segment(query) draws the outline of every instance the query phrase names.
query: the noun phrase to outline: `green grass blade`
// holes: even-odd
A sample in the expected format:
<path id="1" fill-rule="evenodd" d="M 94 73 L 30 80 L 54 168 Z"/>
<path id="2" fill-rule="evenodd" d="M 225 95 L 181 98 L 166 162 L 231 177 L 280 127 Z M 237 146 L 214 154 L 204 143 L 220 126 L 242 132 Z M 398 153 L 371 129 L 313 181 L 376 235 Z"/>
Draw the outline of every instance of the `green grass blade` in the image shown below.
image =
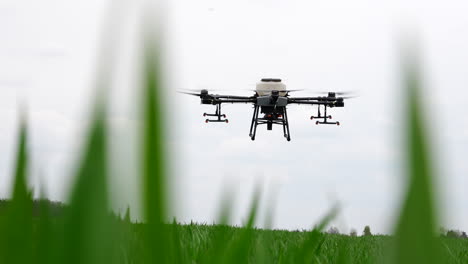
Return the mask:
<path id="1" fill-rule="evenodd" d="M 125 213 L 124 219 L 123 219 L 125 223 L 129 224 L 133 221 L 131 219 L 130 208 L 128 205 Z"/>
<path id="2" fill-rule="evenodd" d="M 396 228 L 396 237 L 395 241 L 396 245 L 395 258 L 395 263 L 440 263 L 439 252 L 439 248 L 437 244 L 435 231 L 437 227 L 436 213 L 434 207 L 433 173 L 431 169 L 430 164 L 428 140 L 423 121 L 423 111 L 419 92 L 421 88 L 419 72 L 418 66 L 415 61 L 411 61 L 407 66 L 405 74 L 405 87 L 408 91 L 407 96 L 407 110 L 406 137 L 407 171 L 408 189 L 406 193 L 398 222 Z"/>
<path id="3" fill-rule="evenodd" d="M 63 239 L 64 250 L 56 250 L 63 256 L 62 262 L 77 263 L 106 263 L 113 262 L 115 254 L 115 233 L 116 215 L 110 215 L 108 199 L 108 137 L 107 108 L 106 99 L 113 80 L 119 43 L 119 34 L 126 17 L 124 2 L 120 1 L 112 1 L 109 6 L 109 10 L 105 17 L 101 40 L 97 55 L 98 59 L 95 78 L 96 95 L 94 108 L 88 133 L 84 141 L 83 153 L 75 176 L 76 181 L 72 187 L 71 204 L 66 216 L 63 236 L 58 235 L 58 240 Z"/>
<path id="4" fill-rule="evenodd" d="M 338 254 L 336 263 L 339 264 L 346 264 L 351 263 L 349 251 L 350 243 L 348 240 L 348 237 L 343 237 L 345 236 L 341 237 L 340 237 L 338 243 L 337 241 L 338 250 Z"/>
<path id="5" fill-rule="evenodd" d="M 312 263 L 315 259 L 325 238 L 324 234 L 321 233 L 331 221 L 335 218 L 339 211 L 338 206 L 334 206 L 320 222 L 307 236 L 305 240 L 300 247 L 297 252 L 295 262 L 298 263 Z"/>
<path id="6" fill-rule="evenodd" d="M 31 201 L 30 193 L 27 188 L 28 159 L 27 140 L 27 126 L 25 120 L 21 120 L 21 125 L 19 134 L 18 151 L 17 149 L 16 163 L 13 192 L 13 197 L 12 202 L 18 206 L 18 208 L 21 208 L 21 205 L 25 205 L 25 203 Z"/>
<path id="7" fill-rule="evenodd" d="M 233 200 L 234 202 L 232 190 L 225 190 L 223 193 L 223 198 L 222 196 L 221 200 L 218 217 L 218 224 L 221 225 L 227 225 L 230 223 L 233 205 Z"/>
<path id="8" fill-rule="evenodd" d="M 160 78 L 156 42 L 153 35 L 147 35 L 145 41 L 145 63 L 143 79 L 143 109 L 142 152 L 142 174 L 144 211 L 148 229 L 146 235 L 146 256 L 148 263 L 165 263 L 169 262 L 170 255 L 167 249 L 167 242 L 168 236 L 164 222 L 166 215 L 166 185 L 165 176 L 167 172 L 164 158 L 165 150 L 164 143 L 165 138 L 163 133 L 164 129 L 163 112 L 161 103 L 157 96 L 161 94 Z"/>
<path id="9" fill-rule="evenodd" d="M 248 263 L 250 254 L 253 251 L 252 248 L 254 244 L 256 235 L 254 231 L 254 225 L 257 217 L 260 198 L 261 192 L 259 188 L 257 187 L 254 193 L 251 204 L 247 220 L 244 226 L 240 231 L 238 237 L 233 239 L 227 250 L 223 263 Z"/>
<path id="10" fill-rule="evenodd" d="M 181 234 L 181 227 L 179 223 L 178 224 L 176 219 L 174 219 L 169 231 L 171 241 L 170 246 L 171 246 L 170 250 L 172 254 L 171 255 L 171 263 L 188 263 L 188 261 L 185 252 L 182 247 Z"/>
<path id="11" fill-rule="evenodd" d="M 1 250 L 2 252 L 0 257 L 2 263 L 31 263 L 33 259 L 33 240 L 32 201 L 31 194 L 27 188 L 28 161 L 27 138 L 27 128 L 26 121 L 22 118 L 19 133 L 14 176 L 13 193 L 12 201 L 7 208 L 6 215 L 3 216 L 2 223 Z"/>
<path id="12" fill-rule="evenodd" d="M 275 208 L 276 197 L 277 197 L 276 189 L 272 188 L 271 187 L 265 203 L 264 223 L 264 227 L 265 231 L 257 235 L 256 245 L 254 245 L 256 254 L 254 258 L 256 263 L 268 263 L 279 262 L 279 259 L 275 259 L 271 251 L 270 246 L 279 240 L 273 236 L 274 231 L 270 231 L 273 227 L 274 214 Z M 276 258 L 280 258 L 277 254 Z"/>
<path id="13" fill-rule="evenodd" d="M 227 189 L 223 192 L 223 196 L 221 199 L 218 216 L 218 220 L 217 225 L 212 228 L 214 228 L 213 235 L 208 241 L 209 245 L 208 250 L 205 251 L 200 258 L 202 259 L 202 263 L 220 263 L 225 255 L 228 248 L 225 242 L 229 239 L 228 234 L 229 227 L 227 226 L 230 223 L 233 205 L 233 197 L 232 190 Z"/>
<path id="14" fill-rule="evenodd" d="M 261 192 L 258 186 L 257 186 L 254 193 L 251 204 L 249 214 L 247 220 L 247 221 L 244 227 L 248 229 L 252 229 L 254 227 L 257 216 L 259 209 L 258 210 L 260 200 Z"/>
<path id="15" fill-rule="evenodd" d="M 47 264 L 54 263 L 53 252 L 54 246 L 54 231 L 52 227 L 52 220 L 50 210 L 50 205 L 49 201 L 45 199 L 38 200 L 38 218 L 39 216 L 38 222 L 37 233 L 35 237 L 36 245 L 36 252 L 35 256 L 36 258 L 36 262 L 42 264 Z"/>
<path id="16" fill-rule="evenodd" d="M 98 104 L 86 141 L 82 157 L 76 175 L 76 181 L 72 193 L 70 207 L 66 217 L 64 239 L 65 237 L 64 261 L 71 263 L 107 263 L 113 258 L 112 244 L 113 238 L 112 222 L 109 211 L 108 204 L 107 180 L 108 176 L 107 129 L 105 109 L 104 104 Z"/>

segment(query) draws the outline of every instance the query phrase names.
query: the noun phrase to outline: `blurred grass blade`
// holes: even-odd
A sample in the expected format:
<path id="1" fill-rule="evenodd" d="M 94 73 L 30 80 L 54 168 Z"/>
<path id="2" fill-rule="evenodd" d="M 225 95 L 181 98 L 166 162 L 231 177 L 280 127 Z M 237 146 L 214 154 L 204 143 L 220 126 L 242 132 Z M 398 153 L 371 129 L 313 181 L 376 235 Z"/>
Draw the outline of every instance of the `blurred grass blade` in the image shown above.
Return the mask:
<path id="1" fill-rule="evenodd" d="M 123 219 L 125 223 L 130 224 L 132 222 L 131 219 L 130 206 L 127 206 L 127 208 L 125 214 L 124 219 Z"/>
<path id="2" fill-rule="evenodd" d="M 339 239 L 338 243 L 337 244 L 338 250 L 338 254 L 336 263 L 339 264 L 346 264 L 351 263 L 350 259 L 349 248 L 350 247 L 347 236 L 343 236 L 335 239 Z"/>
<path id="3" fill-rule="evenodd" d="M 409 53 L 409 58 L 413 60 L 406 65 L 405 72 L 405 89 L 407 89 L 407 112 L 406 135 L 407 171 L 408 189 L 404 198 L 400 216 L 396 228 L 396 240 L 395 263 L 440 263 L 439 250 L 435 236 L 435 232 L 437 227 L 436 214 L 434 208 L 434 195 L 432 181 L 433 174 L 430 165 L 429 152 L 428 143 L 423 122 L 423 115 L 419 92 L 420 88 L 420 82 L 419 69 L 417 63 L 413 58 L 414 54 Z"/>
<path id="4" fill-rule="evenodd" d="M 161 101 L 157 99 L 157 95 L 161 95 L 161 77 L 159 73 L 158 61 L 157 43 L 154 35 L 150 33 L 145 36 L 144 62 L 143 91 L 143 126 L 141 147 L 142 149 L 142 169 L 144 212 L 147 224 L 148 230 L 146 234 L 146 259 L 148 263 L 169 263 L 169 252 L 167 248 L 168 235 L 164 222 L 166 215 L 166 185 L 165 176 L 167 172 L 164 158 L 165 152 L 164 141 L 165 143 L 164 130 L 164 118 Z"/>
<path id="5" fill-rule="evenodd" d="M 110 214 L 109 208 L 107 184 L 108 176 L 108 132 L 106 99 L 111 85 L 117 59 L 118 46 L 121 42 L 118 38 L 126 17 L 123 1 L 113 1 L 110 5 L 103 24 L 101 40 L 97 55 L 98 59 L 95 78 L 96 97 L 89 130 L 84 142 L 82 156 L 75 177 L 75 182 L 72 188 L 70 208 L 66 214 L 64 236 L 64 249 L 62 255 L 62 262 L 75 263 L 111 263 L 115 254 L 114 247 L 115 237 L 114 226 L 116 217 Z"/>
<path id="6" fill-rule="evenodd" d="M 171 255 L 171 263 L 188 263 L 187 256 L 186 258 L 185 252 L 182 248 L 181 233 L 180 235 L 181 226 L 174 217 L 172 225 L 170 227 L 170 246 L 171 246 L 170 250 L 172 254 Z"/>
<path id="7" fill-rule="evenodd" d="M 108 263 L 112 258 L 112 251 L 113 231 L 111 227 L 112 223 L 109 212 L 108 203 L 107 180 L 108 176 L 107 129 L 105 109 L 104 104 L 98 104 L 92 123 L 87 136 L 83 153 L 76 175 L 76 181 L 72 193 L 70 206 L 65 224 L 65 248 L 63 261 L 70 263 Z"/>
<path id="8" fill-rule="evenodd" d="M 33 260 L 33 238 L 32 201 L 31 194 L 27 188 L 28 162 L 27 135 L 27 128 L 26 121 L 24 118 L 20 120 L 21 123 L 19 132 L 13 188 L 13 195 L 12 200 L 7 209 L 5 217 L 2 222 L 2 246 L 1 263 L 31 263 Z"/>
<path id="9" fill-rule="evenodd" d="M 266 206 L 264 218 L 264 229 L 269 230 L 258 235 L 257 242 L 255 246 L 256 250 L 256 260 L 260 263 L 272 263 L 279 260 L 275 260 L 275 259 L 269 250 L 269 245 L 273 244 L 275 240 L 273 236 L 273 232 L 270 231 L 273 227 L 274 214 L 277 194 L 276 188 L 270 188 L 269 194 L 268 194 L 266 202 L 267 206 Z"/>
<path id="10" fill-rule="evenodd" d="M 322 232 L 331 221 L 335 218 L 339 211 L 339 208 L 336 204 L 327 214 L 313 230 L 309 233 L 300 247 L 296 256 L 295 263 L 312 263 L 317 255 L 321 245 L 324 241 L 325 237 Z"/>
<path id="11" fill-rule="evenodd" d="M 53 255 L 54 243 L 53 239 L 54 237 L 54 232 L 52 228 L 51 216 L 50 209 L 50 204 L 48 200 L 41 198 L 38 202 L 38 215 L 39 219 L 37 231 L 35 238 L 36 243 L 38 242 L 35 255 L 37 263 L 44 264 L 54 263 Z"/>
<path id="12" fill-rule="evenodd" d="M 221 225 L 227 225 L 230 223 L 233 205 L 233 195 L 232 190 L 228 189 L 223 192 L 223 197 L 221 198 L 221 202 L 219 210 L 218 220 L 218 224 Z"/>
<path id="13" fill-rule="evenodd" d="M 14 181 L 13 194 L 13 198 L 12 202 L 18 205 L 26 205 L 25 203 L 31 201 L 30 193 L 28 192 L 27 187 L 28 161 L 27 138 L 27 129 L 26 120 L 22 118 L 20 127 L 19 136 L 18 146 L 16 160 L 16 164 Z"/>
<path id="14" fill-rule="evenodd" d="M 252 200 L 248 217 L 247 221 L 245 225 L 245 228 L 250 229 L 254 227 L 258 212 L 259 203 L 261 194 L 260 188 L 261 187 L 257 186 L 254 193 Z"/>
<path id="15" fill-rule="evenodd" d="M 201 257 L 203 263 L 220 263 L 225 255 L 227 248 L 226 242 L 228 238 L 227 236 L 227 232 L 229 228 L 227 225 L 230 223 L 233 205 L 233 194 L 231 189 L 224 187 L 226 188 L 221 199 L 220 207 L 219 209 L 217 226 L 213 226 L 214 230 L 213 233 L 213 237 L 208 241 L 209 245 L 209 250 L 205 251 Z"/>
<path id="16" fill-rule="evenodd" d="M 264 228 L 267 229 L 272 229 L 273 227 L 273 223 L 275 211 L 275 207 L 277 200 L 277 198 L 278 194 L 276 189 L 275 188 L 271 188 L 270 192 L 268 196 L 269 196 L 267 200 L 267 204 L 265 212 Z"/>
<path id="17" fill-rule="evenodd" d="M 244 226 L 241 230 L 237 238 L 234 239 L 227 250 L 227 254 L 225 255 L 225 259 L 222 263 L 249 263 L 249 256 L 253 246 L 255 238 L 254 225 L 257 217 L 259 204 L 261 193 L 259 186 L 257 186 L 254 193 L 251 204 L 247 220 Z"/>

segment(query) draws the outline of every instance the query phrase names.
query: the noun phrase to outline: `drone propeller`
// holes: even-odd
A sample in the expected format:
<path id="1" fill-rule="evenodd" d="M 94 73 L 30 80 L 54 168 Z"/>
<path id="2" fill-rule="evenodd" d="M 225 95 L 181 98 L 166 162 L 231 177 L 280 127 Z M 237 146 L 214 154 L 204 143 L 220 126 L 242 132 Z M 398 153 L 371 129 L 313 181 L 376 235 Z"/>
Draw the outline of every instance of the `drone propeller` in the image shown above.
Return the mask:
<path id="1" fill-rule="evenodd" d="M 359 93 L 355 90 L 350 90 L 346 91 L 320 91 L 314 92 L 318 94 L 322 94 L 335 93 L 337 95 L 354 95 Z"/>
<path id="2" fill-rule="evenodd" d="M 297 89 L 293 90 L 278 90 L 278 92 L 284 92 L 288 93 L 291 92 L 304 91 L 301 89 Z M 256 91 L 265 92 L 271 92 L 274 90 L 262 90 L 252 89 L 248 89 L 251 91 L 258 92 Z"/>
<path id="3" fill-rule="evenodd" d="M 194 93 L 182 91 L 176 91 L 179 93 L 190 95 L 197 96 L 201 96 L 201 93 Z"/>
<path id="4" fill-rule="evenodd" d="M 180 89 L 183 91 L 194 92 L 209 91 L 207 90 L 212 91 L 232 91 L 232 89 L 216 89 L 206 88 L 202 88 L 200 89 Z"/>
<path id="5" fill-rule="evenodd" d="M 358 95 L 354 95 L 352 96 L 340 96 L 340 98 L 346 99 L 350 99 L 360 97 Z"/>
<path id="6" fill-rule="evenodd" d="M 341 98 L 345 99 L 349 99 L 359 97 L 359 93 L 356 91 L 340 91 L 336 92 L 328 91 L 327 92 L 323 91 L 318 91 L 316 92 L 311 92 L 314 94 L 323 95 L 331 97 L 339 96 Z"/>
<path id="7" fill-rule="evenodd" d="M 199 96 L 200 97 L 208 95 L 208 90 L 204 89 L 200 90 L 180 90 L 177 92 L 181 93 L 195 96 Z"/>
<path id="8" fill-rule="evenodd" d="M 340 92 L 335 92 L 336 95 L 346 95 L 344 96 L 349 95 L 354 95 L 357 93 L 354 91 L 342 91 Z"/>

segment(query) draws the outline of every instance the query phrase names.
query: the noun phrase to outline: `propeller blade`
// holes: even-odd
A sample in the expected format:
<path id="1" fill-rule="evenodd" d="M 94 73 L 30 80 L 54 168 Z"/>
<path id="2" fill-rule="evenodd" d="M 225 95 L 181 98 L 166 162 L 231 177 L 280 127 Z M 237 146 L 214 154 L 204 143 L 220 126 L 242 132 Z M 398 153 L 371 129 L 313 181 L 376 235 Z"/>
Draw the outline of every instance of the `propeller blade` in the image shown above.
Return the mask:
<path id="1" fill-rule="evenodd" d="M 350 99 L 360 97 L 358 95 L 354 95 L 352 96 L 340 96 L 340 98 L 346 99 Z"/>
<path id="2" fill-rule="evenodd" d="M 326 95 L 330 93 L 335 93 L 335 95 L 354 95 L 358 94 L 358 92 L 354 90 L 349 90 L 351 91 L 319 91 L 313 92 L 311 93 L 318 94 L 322 94 Z"/>
<path id="3" fill-rule="evenodd" d="M 191 95 L 196 96 L 201 96 L 201 94 L 187 92 L 181 91 L 176 91 L 179 93 Z"/>
<path id="4" fill-rule="evenodd" d="M 234 89 L 219 89 L 203 88 L 199 89 L 201 88 L 198 89 L 181 89 L 181 90 L 189 92 L 196 92 L 201 93 L 201 91 L 220 92 L 224 92 L 237 91 Z"/>
<path id="5" fill-rule="evenodd" d="M 294 90 L 278 90 L 278 92 L 284 92 L 288 93 L 291 92 L 304 91 L 301 89 L 298 89 Z M 263 92 L 270 92 L 273 90 L 261 90 L 253 89 L 250 91 L 258 92 L 256 91 Z"/>
<path id="6" fill-rule="evenodd" d="M 287 92 L 292 92 L 303 91 L 303 89 L 294 89 L 290 90 L 284 90 Z"/>

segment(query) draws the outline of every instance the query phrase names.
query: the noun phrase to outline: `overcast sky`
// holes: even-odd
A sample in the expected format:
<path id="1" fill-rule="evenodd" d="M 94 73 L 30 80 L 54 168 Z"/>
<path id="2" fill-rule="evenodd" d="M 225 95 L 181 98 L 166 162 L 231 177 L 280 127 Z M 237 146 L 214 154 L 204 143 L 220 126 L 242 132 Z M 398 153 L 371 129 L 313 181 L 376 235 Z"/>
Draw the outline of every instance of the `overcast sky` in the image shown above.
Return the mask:
<path id="1" fill-rule="evenodd" d="M 165 13 L 165 61 L 168 126 L 173 175 L 174 199 L 178 201 L 174 214 L 182 221 L 212 222 L 215 218 L 220 198 L 229 186 L 236 197 L 233 223 L 240 224 L 245 217 L 254 185 L 262 184 L 265 197 L 273 196 L 275 201 L 274 227 L 293 229 L 311 228 L 337 201 L 342 207 L 340 215 L 333 224 L 346 233 L 351 227 L 361 231 L 366 224 L 379 233 L 391 233 L 405 187 L 402 172 L 402 146 L 401 142 L 403 94 L 400 75 L 399 41 L 403 32 L 418 41 L 424 68 L 424 102 L 428 110 L 427 119 L 434 145 L 434 165 L 438 172 L 437 186 L 440 192 L 441 223 L 447 227 L 468 230 L 467 162 L 468 124 L 466 113 L 468 74 L 468 5 L 463 1 L 375 1 L 371 0 L 331 1 L 202 0 L 198 1 L 171 0 Z M 31 186 L 44 188 L 52 200 L 66 200 L 75 162 L 93 93 L 94 74 L 103 23 L 110 1 L 1 0 L 0 8 L 0 197 L 8 197 L 19 107 L 26 104 L 29 115 L 34 167 Z M 260 126 L 255 143 L 248 137 L 252 108 L 248 105 L 229 105 L 223 108 L 230 124 L 205 124 L 202 114 L 215 110 L 210 106 L 200 105 L 199 99 L 175 93 L 179 89 L 226 89 L 225 93 L 250 95 L 255 83 L 265 77 L 282 78 L 288 89 L 307 89 L 296 95 L 310 95 L 306 91 L 358 90 L 361 96 L 346 102 L 346 107 L 332 110 L 333 117 L 341 122 L 341 126 L 317 126 L 308 119 L 317 110 L 309 106 L 290 106 L 289 113 L 292 142 L 284 140 L 280 126 L 271 131 Z M 129 203 L 138 214 L 138 182 L 134 176 L 136 158 L 135 75 L 139 72 L 135 62 L 139 51 L 138 28 L 142 11 L 134 1 L 127 1 L 126 14 L 119 23 L 118 60 L 115 67 L 116 83 L 110 95 L 113 157 L 116 164 L 111 185 L 115 208 L 123 208 Z"/>

